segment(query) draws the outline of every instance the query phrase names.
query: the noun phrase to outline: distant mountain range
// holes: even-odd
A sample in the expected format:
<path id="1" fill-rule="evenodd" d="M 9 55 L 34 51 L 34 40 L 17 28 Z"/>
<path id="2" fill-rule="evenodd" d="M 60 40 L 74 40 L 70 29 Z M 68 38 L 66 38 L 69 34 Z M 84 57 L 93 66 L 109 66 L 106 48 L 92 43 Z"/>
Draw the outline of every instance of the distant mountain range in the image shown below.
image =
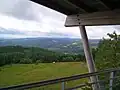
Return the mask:
<path id="1" fill-rule="evenodd" d="M 48 49 L 54 51 L 66 53 L 83 53 L 83 48 L 81 40 L 76 38 L 23 38 L 19 39 L 0 39 L 0 46 L 14 46 L 18 45 L 28 47 L 39 47 Z M 97 45 L 100 39 L 91 39 L 89 40 L 91 47 L 97 47 Z"/>
<path id="2" fill-rule="evenodd" d="M 15 29 L 11 28 L 5 29 L 7 28 L 0 27 L 0 38 L 8 39 L 19 38 L 23 38 L 38 37 L 47 37 L 52 38 L 50 37 L 54 38 L 52 37 L 57 38 L 62 38 L 60 37 L 64 38 L 62 37 L 66 38 L 71 37 L 75 37 L 75 38 L 80 36 L 75 36 L 71 33 L 56 32 L 50 31 L 50 32 L 36 31 L 22 30 Z"/>

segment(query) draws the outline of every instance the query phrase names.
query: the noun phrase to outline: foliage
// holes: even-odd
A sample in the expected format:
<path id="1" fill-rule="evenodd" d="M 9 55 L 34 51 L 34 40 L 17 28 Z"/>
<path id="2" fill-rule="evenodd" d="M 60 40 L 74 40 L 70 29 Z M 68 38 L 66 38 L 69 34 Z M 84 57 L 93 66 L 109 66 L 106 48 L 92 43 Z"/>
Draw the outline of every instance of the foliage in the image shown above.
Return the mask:
<path id="1" fill-rule="evenodd" d="M 93 50 L 93 55 L 95 59 L 96 66 L 98 70 L 102 70 L 112 68 L 116 68 L 120 66 L 120 35 L 116 35 L 118 34 L 115 32 L 111 33 L 113 34 L 108 33 L 107 35 L 110 37 L 106 39 L 104 38 L 99 42 L 98 46 L 99 47 L 95 49 L 97 50 Z M 110 77 L 109 75 L 100 75 L 99 79 L 103 80 L 104 78 L 104 80 Z M 119 90 L 120 84 L 118 83 L 117 82 L 117 86 L 114 87 L 113 90 Z M 107 83 L 105 86 L 109 87 L 108 86 Z M 118 75 L 116 74 L 115 74 L 116 76 Z M 116 81 L 118 80 L 113 80 Z M 114 84 L 115 86 L 115 81 Z"/>
<path id="2" fill-rule="evenodd" d="M 42 60 L 37 60 L 35 64 L 37 65 L 42 62 L 40 61 Z"/>
<path id="3" fill-rule="evenodd" d="M 18 85 L 22 84 L 35 82 L 39 82 L 43 80 L 55 79 L 56 78 L 65 77 L 73 75 L 79 75 L 77 74 L 87 73 L 87 71 L 88 71 L 85 63 L 84 62 L 85 67 L 83 69 L 83 62 L 60 62 L 58 63 L 41 63 L 37 65 L 33 64 L 13 64 L 12 66 L 6 65 L 2 67 L 0 67 L 3 70 L 1 71 L 0 72 L 0 87 L 4 87 Z M 55 84 L 56 85 L 51 85 L 43 87 L 40 87 L 43 89 L 33 89 L 36 90 L 61 90 L 61 83 L 57 85 Z M 77 82 L 71 81 L 73 82 L 67 82 L 67 87 L 71 87 L 76 85 L 77 83 L 78 85 L 84 82 L 87 82 L 87 79 L 82 79 L 80 80 L 75 81 Z"/>
<path id="4" fill-rule="evenodd" d="M 109 39 L 104 39 L 103 37 L 103 41 L 102 39 L 99 44 L 95 55 L 95 59 L 96 65 L 99 70 L 101 69 L 112 68 L 119 67 L 120 65 L 120 35 L 117 35 L 116 32 L 113 32 L 113 34 L 109 34 L 108 32 Z"/>
<path id="5" fill-rule="evenodd" d="M 40 38 L 29 38 L 13 39 L 0 39 L 0 46 L 13 46 L 20 45 L 24 47 L 38 47 L 43 48 L 57 52 L 66 53 L 73 54 L 75 53 L 80 54 L 84 54 L 82 41 L 81 40 L 80 38 L 51 38 L 44 37 Z M 99 39 L 90 39 L 89 41 L 91 46 L 93 47 L 97 47 L 97 45 L 99 41 Z"/>
<path id="6" fill-rule="evenodd" d="M 62 59 L 64 60 L 62 61 L 74 61 L 73 57 L 66 57 Z"/>
<path id="7" fill-rule="evenodd" d="M 22 64 L 31 64 L 32 62 L 32 60 L 28 58 L 25 58 L 21 59 L 19 63 Z"/>
<path id="8" fill-rule="evenodd" d="M 83 86 L 82 90 L 92 90 L 92 88 L 88 86 L 84 87 Z"/>
<path id="9" fill-rule="evenodd" d="M 82 55 L 80 55 L 66 54 L 54 52 L 49 50 L 35 47 L 30 47 L 14 46 L 2 46 L 4 47 L 0 47 L 0 66 L 8 64 L 26 64 L 37 63 L 35 64 L 41 63 L 45 63 L 60 62 L 65 62 L 76 61 L 76 57 L 77 58 L 80 58 L 78 59 L 77 60 L 78 61 L 82 61 L 84 58 L 84 56 Z"/>

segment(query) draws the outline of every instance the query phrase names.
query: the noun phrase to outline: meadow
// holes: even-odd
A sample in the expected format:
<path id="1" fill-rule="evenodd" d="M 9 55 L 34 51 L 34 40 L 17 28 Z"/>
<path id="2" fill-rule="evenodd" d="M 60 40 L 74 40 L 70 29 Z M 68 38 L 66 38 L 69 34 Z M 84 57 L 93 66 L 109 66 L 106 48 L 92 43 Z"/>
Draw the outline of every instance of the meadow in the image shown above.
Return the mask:
<path id="1" fill-rule="evenodd" d="M 62 63 L 58 62 L 60 63 L 41 63 L 36 65 L 34 64 L 20 64 L 6 65 L 2 67 L 0 67 L 0 87 L 4 87 L 13 85 L 17 85 L 26 83 L 30 83 L 39 81 L 52 79 L 68 76 L 74 75 L 78 74 L 87 73 L 87 71 L 88 71 L 85 63 L 81 62 L 60 62 Z M 73 82 L 69 82 L 67 86 L 72 86 L 77 83 L 80 84 L 82 82 L 88 81 L 85 79 L 84 79 L 77 81 Z M 45 89 L 40 89 L 39 87 L 39 90 L 54 90 L 61 87 L 59 86 L 61 85 L 58 85 L 54 86 L 50 86 Z"/>

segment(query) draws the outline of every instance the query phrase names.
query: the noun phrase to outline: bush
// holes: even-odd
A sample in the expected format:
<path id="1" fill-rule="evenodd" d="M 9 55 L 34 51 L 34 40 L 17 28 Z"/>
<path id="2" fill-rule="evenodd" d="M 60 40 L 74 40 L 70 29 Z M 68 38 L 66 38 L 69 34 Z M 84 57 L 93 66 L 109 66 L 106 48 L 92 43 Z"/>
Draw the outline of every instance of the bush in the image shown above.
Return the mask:
<path id="1" fill-rule="evenodd" d="M 1 67 L 0 70 L 1 71 L 2 71 Z"/>
<path id="2" fill-rule="evenodd" d="M 42 62 L 40 61 L 42 60 L 37 60 L 35 63 L 36 65 Z"/>
<path id="3" fill-rule="evenodd" d="M 80 58 L 76 58 L 75 61 L 81 61 Z"/>
<path id="4" fill-rule="evenodd" d="M 73 57 L 67 57 L 63 58 L 63 61 L 65 62 L 74 61 Z"/>
<path id="5" fill-rule="evenodd" d="M 20 64 L 31 64 L 33 62 L 31 61 L 33 60 L 24 58 L 20 60 Z"/>

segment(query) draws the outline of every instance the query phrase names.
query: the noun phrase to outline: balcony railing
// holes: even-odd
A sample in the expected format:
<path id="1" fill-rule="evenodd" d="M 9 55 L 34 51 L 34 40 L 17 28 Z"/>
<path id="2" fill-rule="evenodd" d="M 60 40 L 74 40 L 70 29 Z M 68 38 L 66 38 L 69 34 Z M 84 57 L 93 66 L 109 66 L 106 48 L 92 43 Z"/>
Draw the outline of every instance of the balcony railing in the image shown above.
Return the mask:
<path id="1" fill-rule="evenodd" d="M 20 85 L 6 87 L 0 88 L 0 90 L 21 90 L 33 88 L 46 86 L 55 84 L 60 83 L 61 83 L 61 90 L 74 90 L 80 88 L 84 89 L 82 90 L 87 90 L 84 88 L 89 88 L 89 90 L 92 90 L 91 86 L 99 83 L 100 86 L 99 89 L 96 90 L 111 90 L 115 89 L 116 90 L 120 90 L 116 88 L 119 88 L 120 86 L 120 68 L 111 68 L 113 69 L 109 69 L 105 70 L 92 73 L 89 73 L 77 75 L 66 77 L 60 78 L 49 80 L 39 82 L 31 83 Z M 83 82 L 84 83 L 77 86 L 70 87 L 66 87 L 66 82 L 67 82 L 75 80 L 79 80 L 85 78 L 87 78 L 88 79 L 92 76 L 98 76 L 99 80 L 100 81 L 96 82 L 89 83 L 89 79 L 88 81 L 87 83 Z"/>

